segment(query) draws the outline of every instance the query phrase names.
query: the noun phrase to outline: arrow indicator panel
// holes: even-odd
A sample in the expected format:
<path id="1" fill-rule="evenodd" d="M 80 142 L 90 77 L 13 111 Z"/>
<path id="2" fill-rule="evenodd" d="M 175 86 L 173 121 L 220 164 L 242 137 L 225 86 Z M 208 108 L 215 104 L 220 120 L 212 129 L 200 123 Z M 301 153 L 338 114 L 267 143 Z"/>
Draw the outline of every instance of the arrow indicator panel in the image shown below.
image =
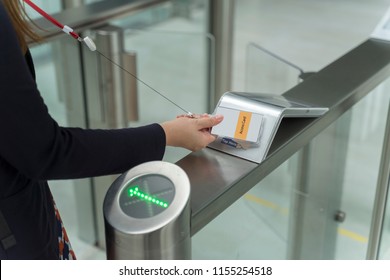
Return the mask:
<path id="1" fill-rule="evenodd" d="M 134 186 L 129 188 L 128 193 L 129 197 L 136 197 L 146 202 L 152 203 L 160 207 L 166 208 L 168 207 L 168 203 L 167 203 L 162 200 L 144 192 L 140 191 L 138 186 Z"/>
<path id="2" fill-rule="evenodd" d="M 175 195 L 175 187 L 170 179 L 162 175 L 156 174 L 148 174 L 136 178 L 126 183 L 120 194 L 119 199 L 120 207 L 126 215 L 136 218 L 150 218 L 164 211 L 169 207 L 173 200 Z"/>

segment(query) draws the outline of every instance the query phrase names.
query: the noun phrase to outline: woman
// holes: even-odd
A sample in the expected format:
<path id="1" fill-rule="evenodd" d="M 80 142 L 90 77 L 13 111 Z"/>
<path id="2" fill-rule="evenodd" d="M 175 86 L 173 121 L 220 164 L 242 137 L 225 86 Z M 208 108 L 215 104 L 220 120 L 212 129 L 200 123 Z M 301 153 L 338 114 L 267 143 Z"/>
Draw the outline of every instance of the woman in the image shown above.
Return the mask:
<path id="1" fill-rule="evenodd" d="M 204 147 L 216 138 L 207 129 L 223 121 L 221 116 L 211 117 L 202 116 L 194 119 L 182 117 L 159 124 L 153 124 L 141 127 L 112 130 L 96 130 L 60 127 L 50 116 L 37 88 L 33 64 L 25 39 L 27 37 L 35 40 L 39 39 L 30 27 L 21 4 L 14 0 L 0 0 L 0 183 L 0 259 L 70 259 L 74 257 L 50 192 L 47 180 L 58 179 L 72 179 L 121 173 L 143 162 L 162 159 L 166 145 L 183 147 L 195 151 Z"/>

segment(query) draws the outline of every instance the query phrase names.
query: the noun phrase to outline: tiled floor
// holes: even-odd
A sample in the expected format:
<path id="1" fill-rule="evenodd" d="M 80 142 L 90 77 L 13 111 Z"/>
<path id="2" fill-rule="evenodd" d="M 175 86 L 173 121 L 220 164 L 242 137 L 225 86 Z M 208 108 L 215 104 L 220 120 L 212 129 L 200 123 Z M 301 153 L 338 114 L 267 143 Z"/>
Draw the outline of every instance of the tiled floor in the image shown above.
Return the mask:
<path id="1" fill-rule="evenodd" d="M 390 4 L 390 0 L 317 0 L 246 0 L 236 2 L 233 79 L 233 90 L 245 90 L 246 48 L 248 43 L 253 42 L 294 63 L 306 71 L 317 71 L 341 56 L 367 38 Z M 193 251 L 195 259 L 217 259 L 240 258 L 282 259 L 286 257 L 286 248 L 289 201 L 291 190 L 288 185 L 290 171 L 288 163 L 279 168 L 284 176 L 279 178 L 271 177 L 266 180 L 269 184 L 277 184 L 279 188 L 256 190 L 239 201 L 194 238 Z M 68 207 L 72 200 L 72 187 L 65 188 L 66 182 L 52 182 L 52 189 L 59 205 L 75 250 L 79 259 L 105 259 L 105 252 L 78 239 L 75 223 L 77 216 L 76 207 Z M 341 254 L 341 258 L 364 258 L 364 249 L 367 244 L 365 233 L 358 242 L 348 235 L 340 234 L 340 240 L 345 239 L 340 246 L 340 250 L 349 251 L 351 254 Z M 253 246 L 259 240 L 273 240 L 272 246 L 267 248 L 262 245 L 256 253 Z M 182 19 L 174 19 L 164 25 L 181 23 Z M 236 225 L 245 216 L 248 223 Z M 369 216 L 370 206 L 366 212 L 361 206 L 360 211 Z M 264 203 L 259 205 L 257 197 L 262 197 Z M 359 194 L 359 203 L 364 198 L 364 194 Z M 350 231 L 359 231 L 359 225 Z M 189 26 L 197 22 L 185 22 Z M 355 252 L 353 248 L 358 248 L 359 254 Z M 390 259 L 390 251 L 385 258 Z"/>

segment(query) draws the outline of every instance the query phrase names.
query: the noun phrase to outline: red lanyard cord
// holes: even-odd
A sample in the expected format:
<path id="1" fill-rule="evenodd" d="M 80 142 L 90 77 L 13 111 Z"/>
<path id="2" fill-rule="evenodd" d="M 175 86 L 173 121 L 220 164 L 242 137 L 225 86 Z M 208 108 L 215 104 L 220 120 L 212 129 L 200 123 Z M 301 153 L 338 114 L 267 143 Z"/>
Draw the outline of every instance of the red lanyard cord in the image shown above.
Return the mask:
<path id="1" fill-rule="evenodd" d="M 35 4 L 29 0 L 22 0 L 45 18 L 61 29 L 66 33 L 67 33 L 73 37 L 73 38 L 78 39 L 81 37 L 76 33 L 71 28 L 67 26 L 62 24 L 54 18 L 48 14 L 40 8 Z"/>

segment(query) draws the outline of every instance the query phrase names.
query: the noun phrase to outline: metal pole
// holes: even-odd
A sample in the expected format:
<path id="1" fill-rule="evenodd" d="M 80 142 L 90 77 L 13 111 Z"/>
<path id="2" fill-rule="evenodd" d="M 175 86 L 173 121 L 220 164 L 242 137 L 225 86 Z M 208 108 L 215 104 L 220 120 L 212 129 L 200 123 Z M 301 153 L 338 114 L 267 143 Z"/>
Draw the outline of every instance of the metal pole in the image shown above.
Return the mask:
<path id="1" fill-rule="evenodd" d="M 137 101 L 137 81 L 132 77 L 124 72 L 110 61 L 87 50 L 84 50 L 83 55 L 85 72 L 86 89 L 89 124 L 91 128 L 104 128 L 111 129 L 127 127 L 129 122 L 137 120 L 138 116 Z M 127 69 L 132 73 L 136 74 L 136 53 L 124 53 L 124 32 L 122 28 L 110 25 L 106 25 L 91 31 L 90 34 L 98 46 L 100 51 L 111 60 Z M 99 247 L 105 248 L 104 229 L 104 221 L 101 212 L 101 206 L 108 188 L 116 176 L 103 176 L 93 178 L 93 192 L 97 233 L 97 243 Z"/>
<path id="2" fill-rule="evenodd" d="M 138 82 L 135 77 L 129 75 L 125 72 L 122 72 L 123 82 L 124 106 L 124 110 L 126 114 L 125 124 L 132 121 L 138 121 L 139 117 L 138 108 Z M 126 69 L 134 75 L 137 75 L 137 56 L 136 52 L 124 52 L 122 56 L 123 64 L 124 69 Z"/>
<path id="3" fill-rule="evenodd" d="M 209 1 L 210 5 L 210 21 L 209 26 L 210 33 L 215 37 L 215 87 L 214 92 L 211 92 L 210 102 L 211 108 L 214 108 L 220 98 L 224 92 L 231 90 L 232 70 L 233 29 L 234 11 L 234 0 L 213 0 Z"/>
<path id="4" fill-rule="evenodd" d="M 385 209 L 386 209 L 386 203 L 388 195 L 390 172 L 390 103 L 389 106 L 385 130 L 380 166 L 377 184 L 376 193 L 373 212 L 369 238 L 366 258 L 372 260 L 378 259 L 379 250 L 380 242 L 383 226 Z"/>

